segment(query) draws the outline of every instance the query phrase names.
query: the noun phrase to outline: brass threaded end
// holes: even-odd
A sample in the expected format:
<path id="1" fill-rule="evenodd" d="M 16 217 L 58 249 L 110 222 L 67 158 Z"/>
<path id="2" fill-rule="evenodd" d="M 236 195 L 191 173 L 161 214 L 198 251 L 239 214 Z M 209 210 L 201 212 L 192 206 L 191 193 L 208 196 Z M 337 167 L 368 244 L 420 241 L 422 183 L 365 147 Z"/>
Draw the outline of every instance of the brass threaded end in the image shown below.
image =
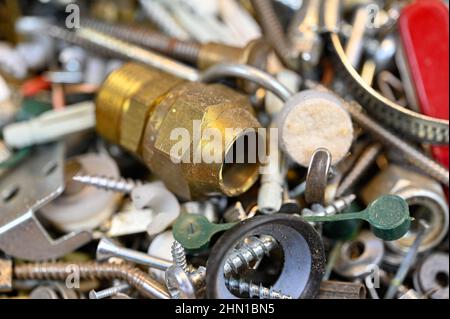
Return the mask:
<path id="1" fill-rule="evenodd" d="M 173 76 L 136 63 L 128 63 L 111 73 L 100 89 L 96 102 L 97 129 L 100 135 L 111 141 L 119 144 L 129 151 L 141 157 L 154 173 L 158 175 L 168 188 L 179 196 L 187 199 L 222 193 L 228 196 L 236 196 L 248 190 L 257 181 L 259 164 L 256 154 L 252 154 L 252 161 L 231 163 L 224 161 L 234 146 L 251 135 L 258 136 L 259 123 L 256 119 L 247 97 L 223 85 L 194 82 L 187 82 Z M 181 130 L 189 135 L 181 154 L 174 155 L 173 151 L 180 141 L 177 135 Z M 211 140 L 211 136 L 206 133 L 213 129 L 218 133 L 220 140 Z M 204 160 L 205 153 L 213 153 L 214 161 Z M 197 153 L 201 154 L 200 163 L 194 158 Z"/>

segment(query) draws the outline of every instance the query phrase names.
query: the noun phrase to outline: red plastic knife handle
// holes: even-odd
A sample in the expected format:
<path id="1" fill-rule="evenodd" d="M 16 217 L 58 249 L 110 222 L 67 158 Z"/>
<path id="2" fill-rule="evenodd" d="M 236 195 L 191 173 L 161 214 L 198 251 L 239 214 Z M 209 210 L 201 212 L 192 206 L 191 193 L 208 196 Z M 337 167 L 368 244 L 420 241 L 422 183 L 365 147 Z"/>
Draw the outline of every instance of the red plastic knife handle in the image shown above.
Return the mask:
<path id="1" fill-rule="evenodd" d="M 449 120 L 449 9 L 441 0 L 418 0 L 402 10 L 399 20 L 399 28 L 403 49 L 409 68 L 410 74 L 419 104 L 422 113 L 429 116 Z M 449 164 L 449 146 L 432 146 L 433 157 L 448 168 Z"/>

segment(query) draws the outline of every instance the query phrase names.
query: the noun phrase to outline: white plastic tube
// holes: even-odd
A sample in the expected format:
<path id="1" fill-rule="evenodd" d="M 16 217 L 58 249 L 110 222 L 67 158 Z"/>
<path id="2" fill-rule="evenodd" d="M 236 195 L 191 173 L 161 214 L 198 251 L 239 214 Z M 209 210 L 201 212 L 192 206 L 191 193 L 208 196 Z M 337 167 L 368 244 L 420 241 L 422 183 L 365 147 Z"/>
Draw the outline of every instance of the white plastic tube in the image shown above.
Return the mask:
<path id="1" fill-rule="evenodd" d="M 28 121 L 14 123 L 6 126 L 3 130 L 4 140 L 9 147 L 20 148 L 36 144 L 44 143 L 57 140 L 67 135 L 87 129 L 94 128 L 95 124 L 95 108 L 94 103 L 89 101 L 75 104 L 64 109 L 56 111 L 54 110 L 48 111 L 36 118 Z"/>

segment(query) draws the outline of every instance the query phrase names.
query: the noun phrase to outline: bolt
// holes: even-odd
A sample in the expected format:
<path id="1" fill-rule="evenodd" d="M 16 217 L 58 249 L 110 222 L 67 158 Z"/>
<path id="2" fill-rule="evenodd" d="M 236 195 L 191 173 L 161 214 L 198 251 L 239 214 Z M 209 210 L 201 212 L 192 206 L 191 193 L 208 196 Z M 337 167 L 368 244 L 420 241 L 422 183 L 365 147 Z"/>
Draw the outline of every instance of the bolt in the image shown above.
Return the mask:
<path id="1" fill-rule="evenodd" d="M 353 166 L 352 170 L 350 171 L 340 184 L 337 190 L 336 195 L 338 197 L 340 197 L 346 193 L 350 188 L 354 186 L 375 160 L 383 147 L 378 143 L 373 143 L 368 146 L 364 149 L 362 153 Z"/>
<path id="2" fill-rule="evenodd" d="M 65 262 L 60 262 L 56 263 L 35 263 L 16 265 L 13 271 L 16 279 L 27 280 L 65 280 L 76 271 L 81 279 L 89 279 L 93 278 L 102 279 L 120 279 L 125 281 L 137 290 L 143 295 L 150 298 L 169 299 L 170 297 L 165 287 L 153 279 L 146 273 L 139 269 L 126 264 L 122 265 L 106 263 L 102 264 L 94 262 L 71 263 Z"/>
<path id="3" fill-rule="evenodd" d="M 247 242 L 244 242 L 242 247 L 236 250 L 229 256 L 225 262 L 224 267 L 224 272 L 225 276 L 229 276 L 232 272 L 239 273 L 243 267 L 250 267 L 251 263 L 260 259 L 265 255 L 269 255 L 270 251 L 276 246 L 278 245 L 275 239 L 270 236 L 265 235 L 258 237 L 254 236 L 247 238 Z"/>
<path id="4" fill-rule="evenodd" d="M 104 237 L 99 242 L 97 247 L 96 258 L 101 261 L 108 259 L 111 257 L 118 257 L 125 260 L 135 263 L 139 264 L 144 265 L 165 271 L 171 266 L 172 266 L 172 262 L 137 251 L 119 246 L 109 239 Z"/>
<path id="5" fill-rule="evenodd" d="M 244 48 L 230 46 L 219 43 L 199 43 L 191 41 L 180 40 L 158 32 L 134 26 L 111 24 L 91 19 L 83 19 L 83 26 L 134 44 L 140 46 L 156 51 L 182 61 L 197 65 L 200 69 L 204 69 L 214 64 L 222 62 L 229 62 L 246 63 L 263 68 L 266 62 L 269 49 L 262 40 L 252 41 Z"/>
<path id="6" fill-rule="evenodd" d="M 106 190 L 128 194 L 137 186 L 141 185 L 142 183 L 141 181 L 137 181 L 130 179 L 121 178 L 117 179 L 103 176 L 83 175 L 75 175 L 72 179 L 78 182 Z"/>
<path id="7" fill-rule="evenodd" d="M 248 294 L 250 298 L 257 297 L 260 299 L 292 299 L 292 297 L 288 295 L 283 294 L 279 291 L 273 290 L 273 287 L 268 288 L 263 286 L 262 284 L 258 285 L 251 282 L 247 282 L 242 279 L 225 278 L 225 283 L 227 287 L 230 291 L 235 291 L 240 293 L 238 294 Z"/>
<path id="8" fill-rule="evenodd" d="M 134 60 L 141 63 L 190 81 L 197 81 L 200 77 L 199 72 L 195 69 L 141 47 L 87 27 L 81 27 L 72 32 L 60 27 L 52 25 L 45 29 L 46 35 L 64 40 L 65 41 L 92 50 L 99 51 L 104 54 L 114 55 L 120 57 Z"/>
<path id="9" fill-rule="evenodd" d="M 326 216 L 338 214 L 350 206 L 351 203 L 356 199 L 356 195 L 352 194 L 345 196 L 336 200 L 328 206 L 323 206 L 319 204 L 313 204 L 310 209 L 305 207 L 301 212 L 301 216 Z"/>
<path id="10" fill-rule="evenodd" d="M 442 166 L 413 147 L 377 123 L 364 113 L 361 110 L 361 106 L 355 102 L 345 103 L 346 110 L 351 114 L 354 121 L 364 129 L 371 133 L 382 143 L 395 148 L 402 152 L 407 160 L 412 164 L 423 171 L 425 173 L 449 187 L 449 171 Z"/>
<path id="11" fill-rule="evenodd" d="M 131 287 L 127 284 L 121 284 L 99 291 L 91 290 L 89 293 L 89 299 L 102 299 L 110 297 L 116 295 L 117 293 L 127 291 Z"/>
<path id="12" fill-rule="evenodd" d="M 187 273 L 189 272 L 189 268 L 186 260 L 186 256 L 185 251 L 183 247 L 179 242 L 175 240 L 172 245 L 171 248 L 171 252 L 174 263 L 176 265 L 182 269 Z"/>

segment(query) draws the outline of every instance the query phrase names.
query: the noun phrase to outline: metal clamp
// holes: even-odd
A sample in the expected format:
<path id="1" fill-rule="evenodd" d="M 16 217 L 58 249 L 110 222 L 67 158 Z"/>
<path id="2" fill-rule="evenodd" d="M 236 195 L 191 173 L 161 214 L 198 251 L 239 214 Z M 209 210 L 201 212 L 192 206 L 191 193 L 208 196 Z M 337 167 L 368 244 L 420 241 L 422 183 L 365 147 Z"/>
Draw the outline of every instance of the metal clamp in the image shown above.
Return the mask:
<path id="1" fill-rule="evenodd" d="M 63 192 L 64 188 L 63 164 L 64 154 L 63 144 L 57 143 L 37 147 L 35 152 L 14 169 L 7 173 L 0 182 L 0 198 L 2 209 L 0 216 L 0 250 L 14 257 L 29 260 L 43 260 L 60 257 L 74 250 L 90 241 L 92 237 L 91 233 L 86 231 L 68 233 L 64 236 L 54 241 L 36 217 L 35 213 L 38 209 L 58 196 Z"/>

